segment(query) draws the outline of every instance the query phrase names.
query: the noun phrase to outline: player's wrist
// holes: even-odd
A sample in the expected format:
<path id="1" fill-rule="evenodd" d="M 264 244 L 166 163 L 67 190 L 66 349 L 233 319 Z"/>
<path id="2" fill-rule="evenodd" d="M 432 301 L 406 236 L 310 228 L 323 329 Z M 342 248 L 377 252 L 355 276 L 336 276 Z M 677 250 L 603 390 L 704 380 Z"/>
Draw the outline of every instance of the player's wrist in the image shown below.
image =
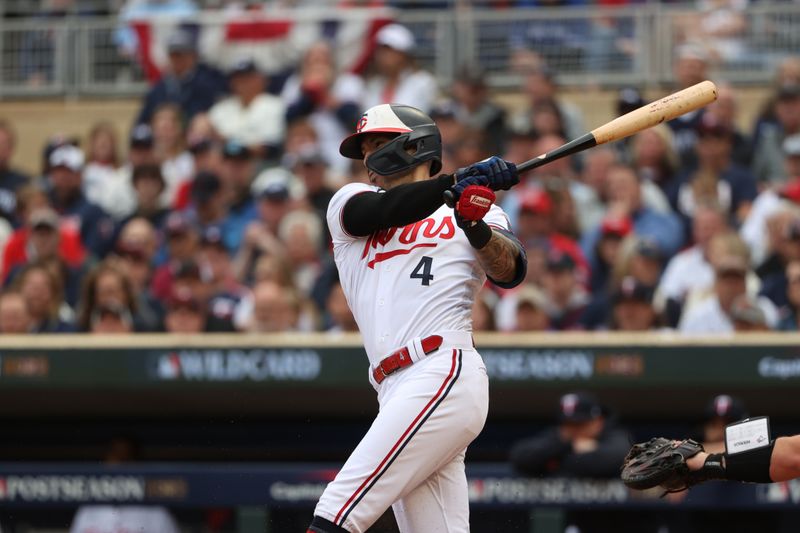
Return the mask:
<path id="1" fill-rule="evenodd" d="M 492 231 L 486 222 L 482 220 L 476 221 L 463 221 L 463 224 L 458 224 L 464 232 L 469 242 L 472 247 L 479 250 L 485 247 L 491 239 L 492 235 Z"/>

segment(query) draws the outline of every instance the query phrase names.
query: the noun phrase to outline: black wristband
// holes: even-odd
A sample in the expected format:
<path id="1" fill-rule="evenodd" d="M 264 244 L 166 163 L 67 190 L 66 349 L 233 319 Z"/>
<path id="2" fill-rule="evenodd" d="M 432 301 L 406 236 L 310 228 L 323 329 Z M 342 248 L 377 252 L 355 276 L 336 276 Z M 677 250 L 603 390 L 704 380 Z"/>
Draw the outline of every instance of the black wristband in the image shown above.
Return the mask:
<path id="1" fill-rule="evenodd" d="M 772 483 L 769 473 L 772 453 L 775 441 L 773 439 L 768 446 L 733 454 L 725 453 L 725 466 L 727 479 L 731 480 L 748 482 L 763 483 Z"/>
<path id="2" fill-rule="evenodd" d="M 487 245 L 492 236 L 492 230 L 482 219 L 471 225 L 462 228 L 471 246 L 476 249 L 481 249 Z"/>

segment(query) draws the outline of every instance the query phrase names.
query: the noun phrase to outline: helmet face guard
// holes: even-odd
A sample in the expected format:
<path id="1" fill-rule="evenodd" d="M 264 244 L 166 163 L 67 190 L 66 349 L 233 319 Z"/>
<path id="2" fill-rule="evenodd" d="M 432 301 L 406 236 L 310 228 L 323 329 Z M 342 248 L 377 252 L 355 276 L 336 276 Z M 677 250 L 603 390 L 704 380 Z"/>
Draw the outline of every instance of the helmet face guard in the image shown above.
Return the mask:
<path id="1" fill-rule="evenodd" d="M 406 172 L 426 161 L 432 161 L 430 172 L 431 177 L 436 174 L 442 169 L 441 158 L 441 140 L 438 128 L 433 124 L 416 127 L 413 131 L 401 134 L 382 146 L 367 158 L 366 165 L 369 170 L 381 176 L 387 176 Z M 407 152 L 410 147 L 416 149 L 411 153 Z"/>

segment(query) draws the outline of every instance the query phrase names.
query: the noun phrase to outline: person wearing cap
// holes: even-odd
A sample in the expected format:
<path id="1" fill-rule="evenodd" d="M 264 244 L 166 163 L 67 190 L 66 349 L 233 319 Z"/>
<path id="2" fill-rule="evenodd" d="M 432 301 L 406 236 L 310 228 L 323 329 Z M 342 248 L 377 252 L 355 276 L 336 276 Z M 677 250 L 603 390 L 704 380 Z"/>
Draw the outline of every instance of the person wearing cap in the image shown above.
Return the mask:
<path id="1" fill-rule="evenodd" d="M 516 310 L 514 331 L 521 332 L 547 331 L 551 329 L 551 321 L 546 310 L 548 306 L 547 297 L 541 289 L 532 284 L 528 283 L 523 286 L 514 296 Z"/>
<path id="2" fill-rule="evenodd" d="M 205 332 L 206 328 L 207 317 L 206 310 L 199 300 L 193 295 L 191 290 L 185 287 L 174 289 L 167 300 L 164 321 L 164 331 L 169 334 L 193 334 Z"/>
<path id="3" fill-rule="evenodd" d="M 290 123 L 300 119 L 307 119 L 316 132 L 320 149 L 336 174 L 346 175 L 350 163 L 338 153 L 338 146 L 352 130 L 352 125 L 357 122 L 362 105 L 365 84 L 361 77 L 351 72 L 338 71 L 330 44 L 326 41 L 319 41 L 308 48 L 297 71 L 288 78 L 280 95 L 287 107 L 286 118 Z"/>
<path id="4" fill-rule="evenodd" d="M 290 170 L 296 177 L 300 179 L 305 189 L 305 199 L 324 221 L 328 205 L 335 191 L 328 183 L 327 179 L 329 164 L 319 145 L 314 144 L 304 146 L 296 154 L 287 154 L 284 158 L 284 166 Z"/>
<path id="5" fill-rule="evenodd" d="M 213 105 L 209 111 L 209 118 L 218 135 L 226 139 L 235 140 L 247 147 L 261 158 L 271 154 L 282 145 L 285 135 L 285 105 L 282 99 L 266 92 L 266 78 L 253 59 L 243 59 L 233 65 L 228 75 L 232 95 Z"/>
<path id="6" fill-rule="evenodd" d="M 202 230 L 198 259 L 199 264 L 206 276 L 204 281 L 209 290 L 208 311 L 213 320 L 228 323 L 232 323 L 239 307 L 249 290 L 237 281 L 234 275 L 233 263 L 230 255 L 224 243 L 222 227 L 211 225 Z"/>
<path id="7" fill-rule="evenodd" d="M 796 331 L 800 329 L 800 260 L 794 260 L 787 264 L 785 272 L 787 283 L 787 287 L 786 296 L 788 304 L 781 311 L 781 318 L 778 329 L 782 331 Z"/>
<path id="8" fill-rule="evenodd" d="M 575 260 L 567 253 L 557 249 L 551 249 L 546 258 L 546 267 L 542 282 L 542 286 L 547 304 L 545 309 L 550 319 L 552 329 L 559 331 L 575 329 L 583 329 L 582 318 L 590 299 L 587 292 L 578 280 Z"/>
<path id="9" fill-rule="evenodd" d="M 151 283 L 151 292 L 157 299 L 166 300 L 171 292 L 173 279 L 173 272 L 181 262 L 192 260 L 196 256 L 199 245 L 199 235 L 198 230 L 192 223 L 187 213 L 174 211 L 167 216 L 162 230 L 166 244 L 165 249 L 162 253 L 166 256 L 166 260 L 156 268 Z"/>
<path id="10" fill-rule="evenodd" d="M 703 411 L 703 424 L 697 440 L 703 444 L 706 452 L 711 453 L 721 453 L 725 451 L 725 428 L 728 424 L 745 419 L 749 417 L 748 411 L 744 403 L 740 398 L 726 394 L 719 394 L 710 399 Z"/>
<path id="11" fill-rule="evenodd" d="M 713 113 L 705 113 L 696 128 L 697 141 L 695 148 L 698 163 L 679 176 L 667 187 L 666 191 L 674 210 L 683 217 L 684 225 L 689 229 L 697 204 L 703 202 L 716 203 L 727 212 L 732 221 L 738 225 L 746 216 L 757 194 L 755 178 L 749 170 L 734 163 L 732 155 L 734 129 L 719 121 Z"/>
<path id="12" fill-rule="evenodd" d="M 49 201 L 63 221 L 67 221 L 79 228 L 82 243 L 88 251 L 97 257 L 102 258 L 112 249 L 116 226 L 114 220 L 101 208 L 88 200 L 82 190 L 82 172 L 84 164 L 84 155 L 80 149 L 71 145 L 64 145 L 54 150 L 49 157 L 49 171 L 46 178 L 49 189 Z"/>
<path id="13" fill-rule="evenodd" d="M 784 183 L 788 178 L 795 177 L 786 175 L 784 158 L 786 154 L 784 143 L 789 137 L 800 133 L 800 84 L 788 84 L 779 88 L 775 107 L 776 123 L 766 124 L 761 128 L 754 151 L 752 169 L 757 179 L 762 183 Z"/>
<path id="14" fill-rule="evenodd" d="M 505 124 L 505 110 L 490 100 L 490 95 L 486 79 L 486 71 L 467 65 L 463 65 L 456 74 L 451 90 L 455 115 L 458 120 L 467 127 L 485 132 L 488 142 L 487 150 L 491 153 L 500 153 L 504 150 L 507 132 Z"/>
<path id="15" fill-rule="evenodd" d="M 702 45 L 695 43 L 685 43 L 675 48 L 672 67 L 674 83 L 673 87 L 675 91 L 687 88 L 708 79 L 708 72 L 710 60 L 707 51 Z M 682 168 L 692 168 L 696 162 L 696 156 L 694 146 L 697 140 L 697 129 L 702 118 L 706 112 L 706 108 L 701 107 L 698 109 L 681 115 L 666 123 L 674 134 L 674 146 L 679 156 Z"/>
<path id="16" fill-rule="evenodd" d="M 767 246 L 770 251 L 766 258 L 756 269 L 756 273 L 762 281 L 759 293 L 769 298 L 777 307 L 783 308 L 788 305 L 786 267 L 790 262 L 800 259 L 800 214 L 796 209 L 780 211 L 767 220 Z"/>
<path id="17" fill-rule="evenodd" d="M 629 218 L 610 215 L 604 218 L 600 227 L 600 237 L 592 256 L 592 264 L 589 288 L 593 294 L 607 290 L 612 270 L 620 255 L 622 242 L 633 232 L 633 225 Z"/>
<path id="18" fill-rule="evenodd" d="M 531 477 L 616 478 L 619 474 L 619 467 L 630 446 L 628 433 L 616 425 L 607 408 L 601 404 L 593 394 L 579 391 L 565 394 L 560 398 L 557 416 L 558 425 L 544 430 L 536 437 L 524 439 L 513 444 L 509 456 L 512 467 L 519 474 Z"/>
<path id="19" fill-rule="evenodd" d="M 362 106 L 366 109 L 381 104 L 398 103 L 412 106 L 426 113 L 430 111 L 438 93 L 437 83 L 432 74 L 415 66 L 414 55 L 416 40 L 412 32 L 403 25 L 392 23 L 381 28 L 375 36 L 376 48 L 373 59 L 375 74 L 367 81 Z"/>
<path id="20" fill-rule="evenodd" d="M 711 249 L 716 251 L 710 256 L 715 273 L 713 292 L 705 298 L 690 305 L 685 306 L 678 327 L 679 331 L 685 334 L 722 333 L 730 333 L 735 331 L 732 316 L 733 304 L 737 297 L 747 294 L 747 279 L 750 269 L 748 252 L 743 242 L 734 236 L 719 235 L 711 241 Z M 759 308 L 763 311 L 770 329 L 777 325 L 778 315 L 776 308 L 766 297 L 760 296 L 756 301 Z M 724 239 L 730 239 L 730 243 L 726 244 Z"/>
<path id="21" fill-rule="evenodd" d="M 655 286 L 642 283 L 632 276 L 628 276 L 622 280 L 612 296 L 613 309 L 612 307 L 611 329 L 617 331 L 640 332 L 654 330 L 658 325 L 659 317 L 654 307 L 653 302 L 655 291 Z"/>
<path id="22" fill-rule="evenodd" d="M 228 140 L 223 147 L 223 159 L 219 176 L 222 184 L 221 195 L 224 199 L 226 204 L 227 214 L 224 224 L 225 232 L 225 242 L 230 252 L 234 253 L 240 248 L 244 234 L 248 225 L 258 218 L 256 203 L 251 191 L 251 187 L 256 171 L 256 161 L 255 154 L 246 146 L 236 140 Z"/>
<path id="23" fill-rule="evenodd" d="M 18 223 L 16 216 L 16 193 L 20 188 L 29 184 L 31 180 L 30 176 L 12 167 L 12 161 L 16 146 L 16 134 L 10 122 L 0 119 L 0 217 L 4 218 L 10 223 L 14 224 Z"/>
<path id="24" fill-rule="evenodd" d="M 223 224 L 227 214 L 227 208 L 224 196 L 221 194 L 222 186 L 220 178 L 214 173 L 207 171 L 202 171 L 196 174 L 192 182 L 190 194 L 191 204 L 191 214 L 195 223 L 202 229 L 213 226 L 218 227 Z"/>
<path id="25" fill-rule="evenodd" d="M 222 96 L 228 92 L 228 85 L 225 76 L 215 69 L 199 62 L 196 38 L 189 30 L 180 29 L 167 38 L 167 48 L 169 65 L 161 78 L 145 95 L 141 109 L 136 120 L 137 124 L 150 123 L 156 109 L 166 103 L 173 103 L 179 106 L 186 120 L 190 121 L 196 114 L 206 111 Z"/>
<path id="26" fill-rule="evenodd" d="M 696 207 L 692 223 L 692 236 L 693 246 L 680 252 L 669 260 L 659 282 L 658 289 L 659 298 L 664 301 L 666 318 L 669 325 L 675 326 L 680 316 L 681 309 L 689 292 L 708 289 L 714 284 L 714 271 L 710 261 L 709 245 L 714 236 L 731 231 L 726 213 L 715 204 L 702 203 Z"/>

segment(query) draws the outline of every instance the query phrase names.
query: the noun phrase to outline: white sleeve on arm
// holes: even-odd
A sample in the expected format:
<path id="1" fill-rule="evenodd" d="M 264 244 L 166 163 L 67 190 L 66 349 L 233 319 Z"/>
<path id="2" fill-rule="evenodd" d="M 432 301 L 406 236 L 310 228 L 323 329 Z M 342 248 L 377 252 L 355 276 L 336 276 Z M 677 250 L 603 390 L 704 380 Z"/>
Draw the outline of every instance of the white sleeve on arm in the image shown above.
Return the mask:
<path id="1" fill-rule="evenodd" d="M 349 234 L 343 227 L 342 215 L 344 207 L 350 198 L 358 194 L 369 192 L 377 192 L 379 188 L 363 183 L 348 183 L 336 192 L 329 203 L 326 217 L 328 225 L 332 238 L 334 246 L 339 243 L 352 241 L 359 238 Z"/>
<path id="2" fill-rule="evenodd" d="M 490 209 L 484 217 L 483 219 L 489 227 L 500 229 L 507 231 L 511 231 L 511 228 L 509 219 L 505 212 L 497 205 L 492 205 Z"/>

